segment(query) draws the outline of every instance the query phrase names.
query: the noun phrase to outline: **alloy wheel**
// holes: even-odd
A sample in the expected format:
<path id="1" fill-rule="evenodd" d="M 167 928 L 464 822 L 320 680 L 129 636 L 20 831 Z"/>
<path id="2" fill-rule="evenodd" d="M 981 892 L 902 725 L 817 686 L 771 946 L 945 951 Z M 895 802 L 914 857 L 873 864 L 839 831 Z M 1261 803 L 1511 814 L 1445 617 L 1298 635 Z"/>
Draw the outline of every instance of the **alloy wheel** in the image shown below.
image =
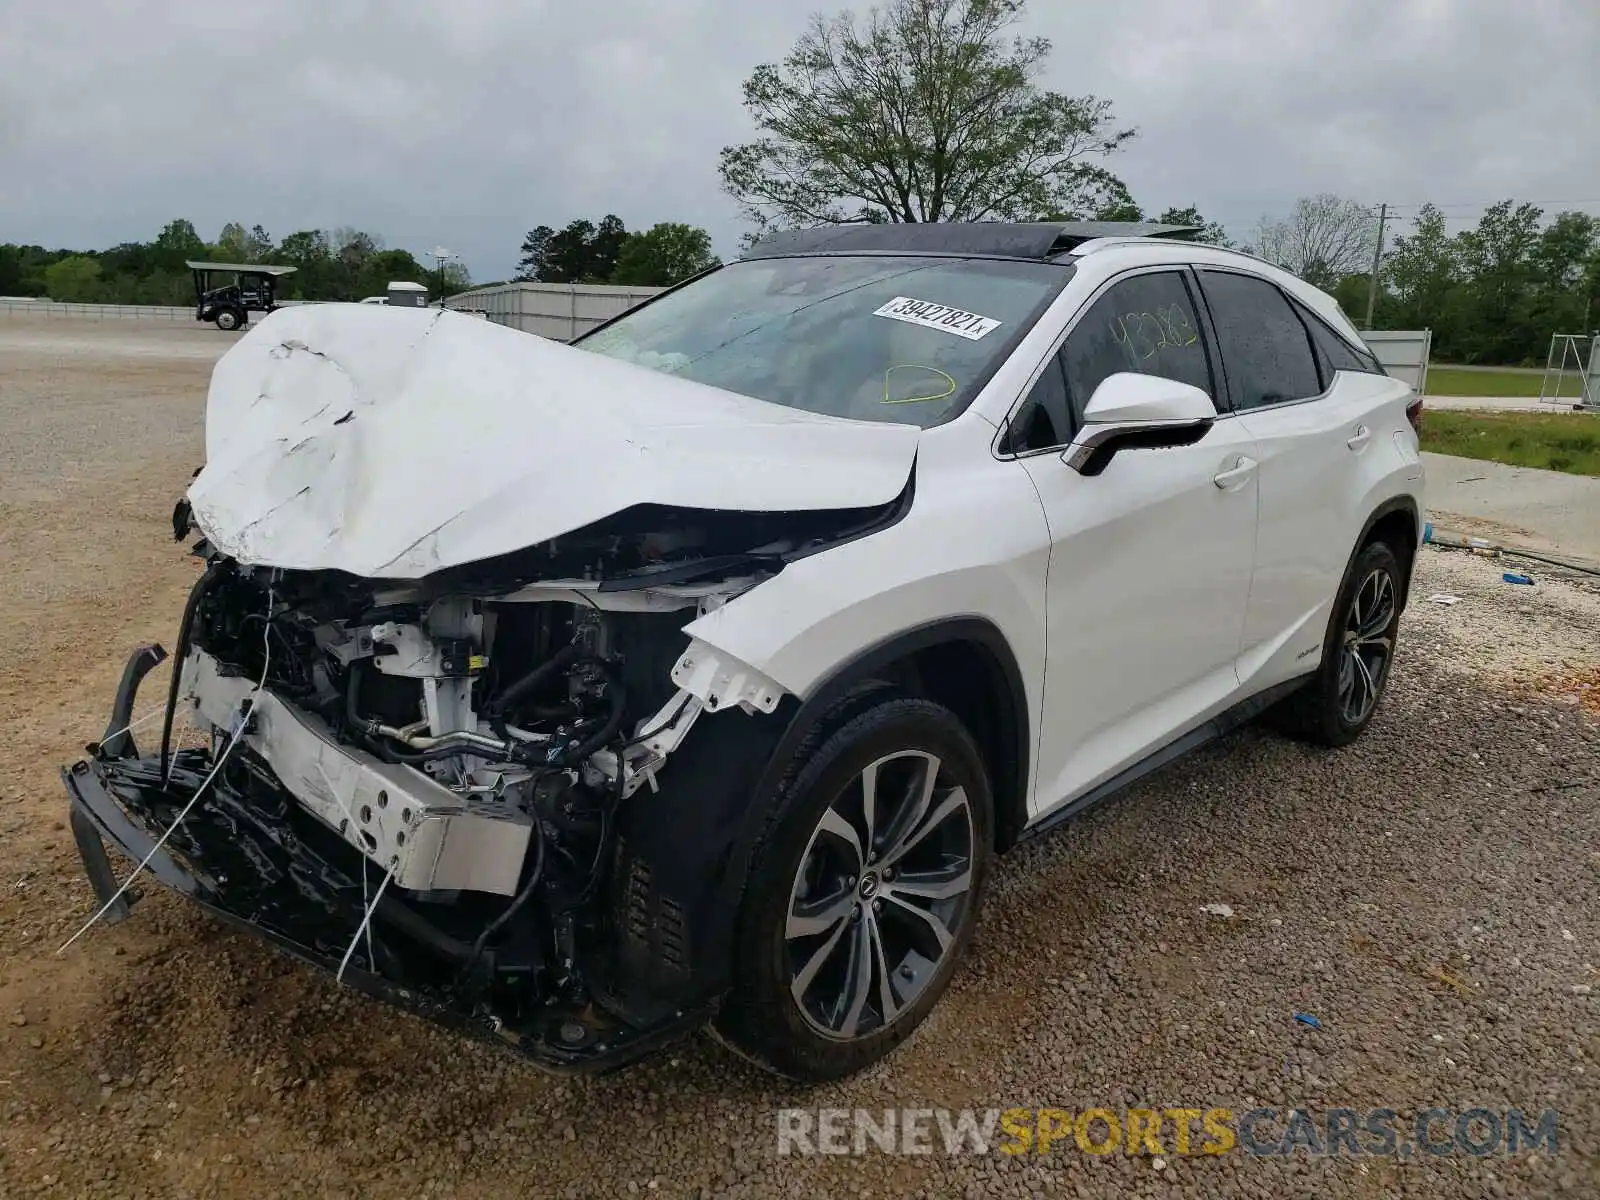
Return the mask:
<path id="1" fill-rule="evenodd" d="M 952 950 L 969 915 L 974 883 L 974 821 L 970 799 L 941 759 L 923 751 L 902 751 L 872 761 L 825 809 L 809 841 L 791 890 L 784 933 L 791 994 L 806 1022 L 821 1035 L 844 1042 L 858 1039 L 891 1025 L 927 988 Z"/>
<path id="2" fill-rule="evenodd" d="M 1392 658 L 1394 643 L 1394 626 L 1397 614 L 1396 590 L 1390 571 L 1380 568 L 1370 572 L 1356 591 L 1347 617 L 1339 666 L 1338 702 L 1341 716 L 1349 725 L 1359 725 L 1369 717 L 1381 694 Z"/>

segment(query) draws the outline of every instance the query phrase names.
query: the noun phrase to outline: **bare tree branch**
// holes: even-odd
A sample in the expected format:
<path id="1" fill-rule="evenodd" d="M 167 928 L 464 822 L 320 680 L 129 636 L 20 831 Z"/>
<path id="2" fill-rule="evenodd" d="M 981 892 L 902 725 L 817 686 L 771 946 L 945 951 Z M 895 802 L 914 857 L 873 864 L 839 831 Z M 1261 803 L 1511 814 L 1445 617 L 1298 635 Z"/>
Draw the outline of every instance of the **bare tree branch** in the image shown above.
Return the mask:
<path id="1" fill-rule="evenodd" d="M 1263 217 L 1259 223 L 1250 250 L 1322 288 L 1332 288 L 1342 276 L 1370 272 L 1377 234 L 1377 215 L 1369 207 L 1326 193 L 1299 199 L 1288 217 L 1279 221 Z"/>

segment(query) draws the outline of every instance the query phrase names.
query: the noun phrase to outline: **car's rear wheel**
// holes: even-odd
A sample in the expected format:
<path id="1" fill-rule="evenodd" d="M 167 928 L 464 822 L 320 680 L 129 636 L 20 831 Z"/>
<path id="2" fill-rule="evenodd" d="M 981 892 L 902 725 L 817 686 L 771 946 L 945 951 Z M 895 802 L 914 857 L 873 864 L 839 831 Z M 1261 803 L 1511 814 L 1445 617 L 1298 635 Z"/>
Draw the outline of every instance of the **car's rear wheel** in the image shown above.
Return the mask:
<path id="1" fill-rule="evenodd" d="M 1404 586 L 1401 566 L 1392 548 L 1381 541 L 1364 545 L 1351 564 L 1337 598 L 1325 640 L 1321 666 L 1308 685 L 1287 699 L 1274 713 L 1274 723 L 1284 731 L 1321 745 L 1341 746 L 1354 741 L 1371 721 L 1382 698 L 1394 657 Z"/>
<path id="2" fill-rule="evenodd" d="M 722 1040 L 763 1067 L 800 1080 L 821 1081 L 848 1075 L 883 1057 L 921 1023 L 946 988 L 975 926 L 992 840 L 992 801 L 984 766 L 969 734 L 949 711 L 924 700 L 881 699 L 801 751 L 754 857 L 735 948 L 734 988 L 714 1027 Z"/>

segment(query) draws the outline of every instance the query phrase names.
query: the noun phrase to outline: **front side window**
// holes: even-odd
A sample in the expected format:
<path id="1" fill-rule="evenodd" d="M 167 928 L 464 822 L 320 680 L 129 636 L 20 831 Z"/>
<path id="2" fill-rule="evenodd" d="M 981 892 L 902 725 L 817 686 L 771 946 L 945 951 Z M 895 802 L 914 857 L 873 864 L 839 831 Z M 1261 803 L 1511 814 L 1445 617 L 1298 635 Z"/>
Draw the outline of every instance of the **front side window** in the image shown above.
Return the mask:
<path id="1" fill-rule="evenodd" d="M 1032 262 L 897 256 L 818 256 L 744 261 L 728 266 L 625 315 L 574 343 L 577 347 L 764 400 L 821 414 L 930 427 L 963 410 L 1072 275 L 1072 267 Z"/>
<path id="2" fill-rule="evenodd" d="M 1187 283 L 1180 272 L 1165 271 L 1134 276 L 1112 286 L 1095 302 L 1074 327 L 1063 348 L 1062 355 L 1074 421 L 1081 422 L 1089 398 L 1105 377 L 1121 371 L 1159 376 L 1190 384 L 1215 397 L 1205 343 Z"/>
<path id="3" fill-rule="evenodd" d="M 1223 362 L 1234 388 L 1235 402 L 1242 410 L 1314 397 L 1322 391 L 1317 362 L 1305 327 L 1281 291 L 1270 282 L 1234 272 L 1203 270 L 1200 274 Z"/>

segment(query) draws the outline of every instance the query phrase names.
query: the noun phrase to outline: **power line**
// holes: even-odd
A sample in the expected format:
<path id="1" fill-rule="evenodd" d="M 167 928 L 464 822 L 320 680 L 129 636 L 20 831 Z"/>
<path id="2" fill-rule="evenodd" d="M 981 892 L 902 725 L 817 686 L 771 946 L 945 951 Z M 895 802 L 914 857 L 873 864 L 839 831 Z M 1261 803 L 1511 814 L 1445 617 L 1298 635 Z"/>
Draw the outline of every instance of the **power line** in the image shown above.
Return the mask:
<path id="1" fill-rule="evenodd" d="M 1600 205 L 1600 199 L 1560 200 L 1525 200 L 1514 197 L 1502 197 L 1494 201 L 1438 203 L 1433 202 L 1391 203 L 1387 206 L 1392 210 L 1397 208 L 1418 209 L 1429 206 L 1442 210 L 1451 209 L 1486 209 L 1509 199 L 1515 204 L 1531 204 L 1536 207 L 1547 208 L 1565 205 Z"/>

